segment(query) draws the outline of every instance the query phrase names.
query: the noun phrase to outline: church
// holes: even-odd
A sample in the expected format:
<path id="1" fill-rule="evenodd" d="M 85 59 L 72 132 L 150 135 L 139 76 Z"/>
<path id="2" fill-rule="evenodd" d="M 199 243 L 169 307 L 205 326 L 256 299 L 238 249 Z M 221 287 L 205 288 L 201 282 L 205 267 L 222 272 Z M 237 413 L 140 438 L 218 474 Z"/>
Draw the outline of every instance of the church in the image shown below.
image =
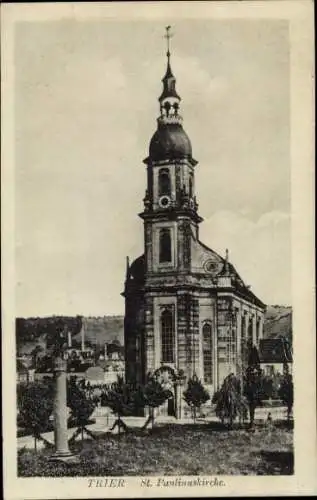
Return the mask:
<path id="1" fill-rule="evenodd" d="M 198 163 L 193 156 L 191 141 L 184 130 L 180 107 L 181 99 L 176 90 L 176 80 L 172 71 L 169 41 L 169 28 L 167 28 L 167 66 L 165 75 L 162 80 L 163 88 L 159 100 L 160 115 L 157 119 L 157 128 L 150 142 L 148 156 L 145 160 L 147 184 L 143 201 L 144 209 L 139 215 L 144 225 L 144 253 L 130 264 L 128 258 L 124 288 L 125 308 L 124 332 L 125 346 L 126 380 L 133 383 L 144 383 L 149 372 L 154 373 L 163 381 L 175 387 L 175 399 L 168 404 L 168 413 L 180 418 L 182 414 L 182 393 L 189 378 L 196 374 L 211 395 L 220 387 L 225 377 L 230 373 L 240 374 L 246 362 L 247 343 L 251 340 L 257 347 L 263 336 L 263 324 L 265 305 L 246 285 L 229 259 L 228 250 L 223 257 L 201 242 L 199 238 L 199 227 L 203 220 L 198 211 L 198 204 L 195 194 L 195 173 Z"/>

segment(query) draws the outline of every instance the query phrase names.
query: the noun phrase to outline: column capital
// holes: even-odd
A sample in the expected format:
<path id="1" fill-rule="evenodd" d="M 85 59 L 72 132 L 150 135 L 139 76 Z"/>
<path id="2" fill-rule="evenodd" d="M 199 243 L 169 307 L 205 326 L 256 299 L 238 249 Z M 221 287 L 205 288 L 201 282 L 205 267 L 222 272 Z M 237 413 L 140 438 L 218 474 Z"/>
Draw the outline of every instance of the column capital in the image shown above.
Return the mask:
<path id="1" fill-rule="evenodd" d="M 54 371 L 57 372 L 66 372 L 67 370 L 67 364 L 66 360 L 65 360 L 61 357 L 56 357 L 54 361 Z"/>

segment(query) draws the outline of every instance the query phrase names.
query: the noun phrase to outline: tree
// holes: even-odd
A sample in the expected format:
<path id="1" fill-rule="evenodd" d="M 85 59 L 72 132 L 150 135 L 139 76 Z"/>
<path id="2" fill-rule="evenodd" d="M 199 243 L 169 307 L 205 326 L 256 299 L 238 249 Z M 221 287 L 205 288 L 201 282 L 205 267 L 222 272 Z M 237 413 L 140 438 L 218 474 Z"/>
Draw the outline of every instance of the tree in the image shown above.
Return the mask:
<path id="1" fill-rule="evenodd" d="M 42 440 L 46 443 L 49 444 L 41 435 L 41 433 L 47 431 L 49 424 L 49 418 L 53 410 L 53 388 L 52 384 L 47 384 L 47 385 L 35 382 L 28 385 L 19 387 L 17 393 L 17 399 L 19 410 L 19 414 L 21 425 L 25 427 L 31 433 L 34 438 L 34 446 L 36 451 L 37 440 Z"/>
<path id="2" fill-rule="evenodd" d="M 146 384 L 142 387 L 140 385 L 134 394 L 134 405 L 140 408 L 141 407 L 143 408 L 148 407 L 149 411 L 149 415 L 142 429 L 146 429 L 151 422 L 153 429 L 155 420 L 154 414 L 154 410 L 163 404 L 168 398 L 172 396 L 172 392 L 168 389 L 165 389 L 159 381 L 153 376 L 149 373 Z"/>
<path id="3" fill-rule="evenodd" d="M 37 369 L 39 365 L 39 361 L 40 355 L 44 350 L 42 346 L 38 345 L 37 344 L 31 352 L 32 360 L 32 367 L 36 369 Z"/>
<path id="4" fill-rule="evenodd" d="M 113 431 L 117 426 L 119 435 L 122 428 L 126 432 L 128 429 L 127 425 L 123 422 L 122 417 L 126 416 L 132 413 L 134 406 L 133 390 L 130 385 L 125 383 L 123 378 L 119 377 L 117 382 L 110 386 L 106 386 L 104 391 L 102 395 L 103 404 L 109 407 L 117 418 L 116 419 L 111 429 Z"/>
<path id="5" fill-rule="evenodd" d="M 285 367 L 284 365 L 284 372 L 280 387 L 278 391 L 278 394 L 283 403 L 287 406 L 287 420 L 289 421 L 293 406 L 294 399 L 293 388 L 293 382 L 292 375 L 288 372 L 288 368 L 287 363 Z"/>
<path id="6" fill-rule="evenodd" d="M 71 418 L 75 421 L 78 426 L 76 431 L 70 440 L 71 442 L 76 438 L 79 433 L 81 433 L 81 437 L 83 441 L 84 432 L 93 438 L 94 436 L 86 427 L 93 412 L 96 406 L 96 401 L 87 397 L 86 393 L 76 384 L 76 380 L 72 379 L 68 382 L 67 399 L 67 405 L 71 411 Z"/>
<path id="7" fill-rule="evenodd" d="M 46 336 L 47 348 L 52 347 L 55 343 L 56 331 L 56 327 L 64 326 L 74 335 L 80 332 L 82 325 L 82 316 L 71 317 L 53 316 L 46 318 L 16 318 L 16 341 L 18 347 L 29 341 L 35 340 L 42 336 Z"/>
<path id="8" fill-rule="evenodd" d="M 253 427 L 254 423 L 255 411 L 256 407 L 260 405 L 262 400 L 264 397 L 264 379 L 262 371 L 260 367 L 260 362 L 258 353 L 256 347 L 250 341 L 249 346 L 248 366 L 246 369 L 244 379 L 244 394 L 248 402 L 250 418 L 250 427 Z"/>
<path id="9" fill-rule="evenodd" d="M 212 400 L 212 403 L 217 405 L 215 411 L 217 416 L 221 421 L 223 423 L 227 422 L 230 428 L 232 428 L 234 420 L 239 417 L 240 422 L 245 420 L 247 413 L 247 405 L 242 393 L 240 380 L 231 372 L 224 380 L 220 390 L 215 393 Z"/>
<path id="10" fill-rule="evenodd" d="M 201 409 L 199 408 L 211 398 L 207 390 L 203 386 L 201 382 L 195 374 L 193 377 L 188 380 L 188 385 L 186 389 L 183 394 L 183 398 L 185 402 L 186 402 L 193 412 L 194 418 L 194 422 L 196 422 L 196 415 L 197 409 Z"/>
<path id="11" fill-rule="evenodd" d="M 53 317 L 41 319 L 41 323 L 39 326 L 42 330 L 42 332 L 46 334 L 47 348 L 53 348 L 54 354 L 58 354 L 63 347 L 67 347 L 68 343 L 68 331 L 73 336 L 80 332 L 82 325 L 82 316 L 71 317 L 53 316 Z"/>

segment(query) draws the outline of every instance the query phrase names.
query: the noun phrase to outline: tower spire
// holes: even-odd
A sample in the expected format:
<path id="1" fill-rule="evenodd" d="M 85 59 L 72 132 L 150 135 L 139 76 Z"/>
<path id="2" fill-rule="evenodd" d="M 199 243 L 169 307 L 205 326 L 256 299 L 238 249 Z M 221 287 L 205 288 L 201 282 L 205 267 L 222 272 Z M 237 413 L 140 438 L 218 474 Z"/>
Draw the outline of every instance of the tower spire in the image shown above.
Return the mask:
<path id="1" fill-rule="evenodd" d="M 166 34 L 163 36 L 166 38 L 167 46 L 167 50 L 166 54 L 167 58 L 167 67 L 165 75 L 162 80 L 163 84 L 163 92 L 159 98 L 161 115 L 160 120 L 161 121 L 175 122 L 179 123 L 181 122 L 181 118 L 178 113 L 179 109 L 179 104 L 181 99 L 177 93 L 175 88 L 176 80 L 173 74 L 171 67 L 170 58 L 171 54 L 170 49 L 170 40 L 172 36 L 171 30 L 171 26 L 165 26 Z"/>

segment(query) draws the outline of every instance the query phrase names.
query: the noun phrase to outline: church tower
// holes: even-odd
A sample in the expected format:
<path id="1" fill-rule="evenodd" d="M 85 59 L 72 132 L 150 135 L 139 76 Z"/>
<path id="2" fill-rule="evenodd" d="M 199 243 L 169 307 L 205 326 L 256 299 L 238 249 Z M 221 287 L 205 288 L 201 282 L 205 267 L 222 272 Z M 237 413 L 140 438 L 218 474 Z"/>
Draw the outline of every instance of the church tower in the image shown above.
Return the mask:
<path id="1" fill-rule="evenodd" d="M 147 177 L 143 211 L 139 214 L 144 224 L 144 254 L 131 264 L 127 260 L 127 268 L 124 295 L 126 304 L 125 325 L 126 380 L 143 383 L 149 372 L 161 375 L 173 382 L 196 375 L 213 391 L 228 372 L 236 372 L 243 348 L 241 340 L 242 323 L 239 318 L 247 311 L 248 335 L 260 337 L 261 326 L 259 322 L 264 306 L 245 285 L 229 261 L 228 253 L 225 259 L 199 241 L 199 225 L 203 220 L 198 213 L 198 205 L 195 193 L 195 172 L 198 162 L 193 158 L 191 142 L 184 129 L 181 113 L 181 100 L 176 88 L 176 79 L 172 70 L 170 47 L 170 27 L 167 27 L 167 68 L 162 80 L 163 88 L 159 100 L 159 116 L 157 120 L 157 128 L 150 142 L 148 156 L 145 161 Z M 246 305 L 243 312 L 242 297 Z"/>

